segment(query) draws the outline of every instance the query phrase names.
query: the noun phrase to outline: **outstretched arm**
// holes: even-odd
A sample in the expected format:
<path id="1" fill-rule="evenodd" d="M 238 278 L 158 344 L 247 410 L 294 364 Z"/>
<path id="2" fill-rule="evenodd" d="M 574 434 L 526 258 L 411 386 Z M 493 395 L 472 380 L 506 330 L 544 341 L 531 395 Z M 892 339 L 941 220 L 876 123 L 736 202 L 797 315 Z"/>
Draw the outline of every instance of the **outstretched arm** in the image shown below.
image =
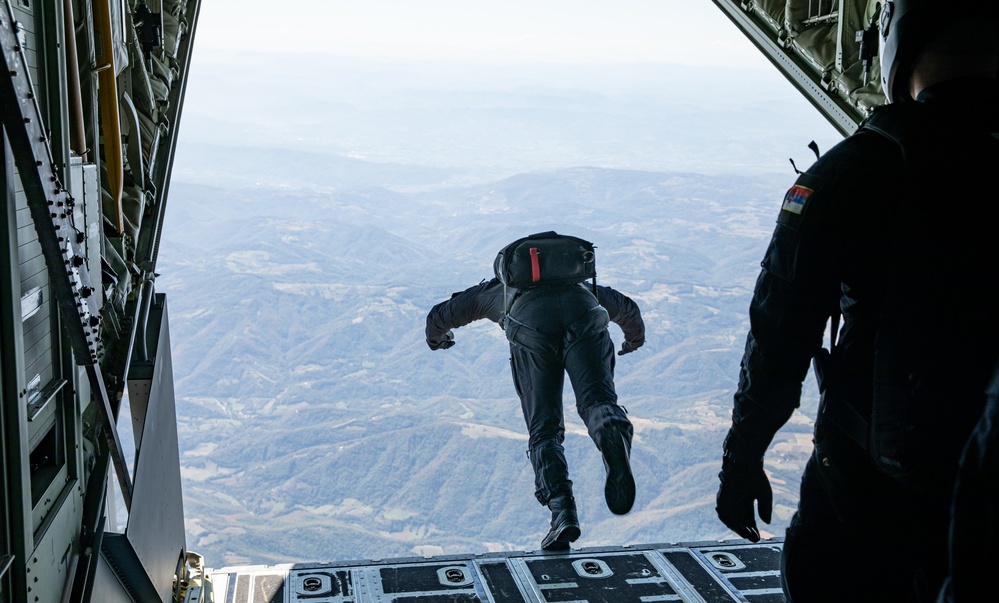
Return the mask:
<path id="1" fill-rule="evenodd" d="M 630 353 L 643 345 L 645 341 L 645 328 L 639 307 L 631 298 L 609 287 L 597 286 L 598 299 L 600 304 L 607 310 L 611 321 L 618 325 L 623 331 L 625 340 L 622 345 L 619 355 Z"/>
<path id="2" fill-rule="evenodd" d="M 499 321 L 502 315 L 502 306 L 503 286 L 496 278 L 489 281 L 483 281 L 465 291 L 454 293 L 450 299 L 435 305 L 427 315 L 426 326 L 426 339 L 429 347 L 433 350 L 451 348 L 454 344 L 453 329 L 466 325 L 476 320 L 487 318 L 495 322 Z"/>

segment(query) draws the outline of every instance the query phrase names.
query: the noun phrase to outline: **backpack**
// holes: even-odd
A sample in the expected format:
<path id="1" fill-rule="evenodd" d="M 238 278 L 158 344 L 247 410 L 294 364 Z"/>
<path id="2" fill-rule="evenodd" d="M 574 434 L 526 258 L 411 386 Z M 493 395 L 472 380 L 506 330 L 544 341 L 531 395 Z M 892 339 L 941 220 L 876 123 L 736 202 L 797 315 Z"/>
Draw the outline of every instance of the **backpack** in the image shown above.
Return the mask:
<path id="1" fill-rule="evenodd" d="M 595 245 L 583 239 L 547 231 L 516 240 L 499 251 L 494 262 L 495 277 L 504 284 L 504 317 L 508 312 L 512 301 L 507 294 L 507 288 L 525 289 L 548 286 L 564 286 L 592 280 L 594 296 L 596 292 Z"/>

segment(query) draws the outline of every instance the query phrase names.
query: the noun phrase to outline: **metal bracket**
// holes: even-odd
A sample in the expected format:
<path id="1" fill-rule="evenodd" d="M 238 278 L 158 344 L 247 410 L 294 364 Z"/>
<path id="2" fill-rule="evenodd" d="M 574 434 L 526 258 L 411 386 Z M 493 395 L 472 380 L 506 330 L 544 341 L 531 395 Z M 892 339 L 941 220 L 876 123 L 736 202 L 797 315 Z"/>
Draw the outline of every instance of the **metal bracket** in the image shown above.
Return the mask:
<path id="1" fill-rule="evenodd" d="M 6 555 L 0 558 L 0 579 L 1 581 L 10 568 L 14 560 L 14 555 Z"/>
<path id="2" fill-rule="evenodd" d="M 46 387 L 37 400 L 29 404 L 27 410 L 27 418 L 28 422 L 32 422 L 38 415 L 56 396 L 66 384 L 66 380 L 60 379 Z"/>

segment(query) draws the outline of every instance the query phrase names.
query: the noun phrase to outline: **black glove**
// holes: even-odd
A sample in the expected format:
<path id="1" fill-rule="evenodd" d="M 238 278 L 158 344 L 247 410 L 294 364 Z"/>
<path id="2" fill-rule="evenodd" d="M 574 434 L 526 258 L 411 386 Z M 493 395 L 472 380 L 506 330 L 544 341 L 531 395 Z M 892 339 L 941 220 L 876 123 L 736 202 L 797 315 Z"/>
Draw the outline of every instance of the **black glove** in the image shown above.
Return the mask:
<path id="1" fill-rule="evenodd" d="M 626 340 L 622 343 L 620 351 L 617 354 L 620 356 L 633 352 L 644 344 L 644 339 L 637 339 L 633 341 Z"/>
<path id="2" fill-rule="evenodd" d="M 764 471 L 762 458 L 752 461 L 736 461 L 726 455 L 719 477 L 721 482 L 716 500 L 716 513 L 721 521 L 740 536 L 753 542 L 760 541 L 760 536 L 755 519 L 753 503 L 757 501 L 759 517 L 768 525 L 772 520 L 773 497 L 771 485 Z"/>
<path id="3" fill-rule="evenodd" d="M 453 332 L 449 330 L 438 338 L 427 338 L 427 343 L 431 350 L 447 349 L 455 345 Z"/>

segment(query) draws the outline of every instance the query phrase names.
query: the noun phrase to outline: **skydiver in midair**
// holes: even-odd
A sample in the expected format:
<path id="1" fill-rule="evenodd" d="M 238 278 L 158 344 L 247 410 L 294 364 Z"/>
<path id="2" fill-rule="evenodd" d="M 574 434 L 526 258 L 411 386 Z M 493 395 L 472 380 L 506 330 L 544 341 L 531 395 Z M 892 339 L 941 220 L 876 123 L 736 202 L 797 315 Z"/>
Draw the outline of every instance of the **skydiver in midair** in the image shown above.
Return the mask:
<path id="1" fill-rule="evenodd" d="M 618 355 L 624 355 L 641 347 L 646 339 L 644 325 L 639 308 L 633 300 L 611 288 L 580 281 L 537 284 L 519 289 L 503 285 L 497 266 L 497 276 L 456 294 L 432 308 L 426 319 L 426 339 L 431 350 L 448 349 L 455 344 L 452 330 L 483 318 L 500 324 L 509 340 L 513 378 L 529 433 L 529 455 L 535 475 L 535 495 L 540 504 L 549 506 L 552 516 L 549 530 L 540 547 L 546 550 L 567 550 L 581 533 L 563 445 L 564 433 L 562 392 L 565 374 L 569 376 L 576 399 L 576 408 L 603 457 L 606 469 L 605 500 L 614 514 L 627 514 L 634 504 L 636 489 L 630 465 L 633 428 L 623 408 L 618 405 L 613 378 L 615 363 L 614 347 L 607 328 L 610 321 L 621 326 L 625 338 Z"/>

